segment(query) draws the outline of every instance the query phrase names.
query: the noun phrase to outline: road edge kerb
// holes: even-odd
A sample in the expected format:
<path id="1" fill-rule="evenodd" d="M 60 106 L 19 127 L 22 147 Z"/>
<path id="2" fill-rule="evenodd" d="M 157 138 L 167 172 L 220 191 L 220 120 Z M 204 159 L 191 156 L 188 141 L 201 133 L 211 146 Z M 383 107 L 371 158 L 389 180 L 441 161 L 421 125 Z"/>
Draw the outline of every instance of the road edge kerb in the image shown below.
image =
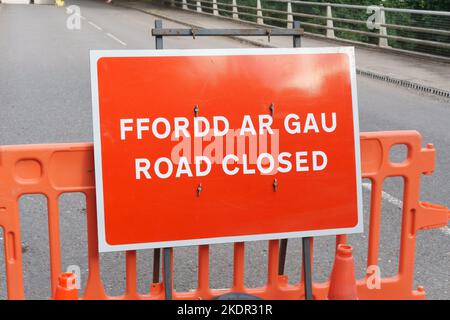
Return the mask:
<path id="1" fill-rule="evenodd" d="M 450 91 L 424 85 L 412 81 L 396 78 L 390 76 L 359 68 L 356 68 L 356 74 L 382 81 L 399 86 L 421 92 L 445 98 L 450 98 Z M 157 17 L 193 28 L 203 28 L 203 27 L 177 19 L 149 10 L 139 8 L 120 2 L 112 2 L 113 5 L 135 10 Z M 276 46 L 263 43 L 257 41 L 235 36 L 229 36 L 227 37 L 240 42 L 266 48 L 275 48 Z"/>
<path id="2" fill-rule="evenodd" d="M 394 84 L 403 87 L 439 96 L 439 97 L 450 98 L 450 91 L 448 91 L 432 87 L 419 84 L 408 80 L 404 80 L 381 74 L 370 71 L 357 68 L 356 70 L 357 74 L 372 78 L 373 79 L 379 80 Z"/>

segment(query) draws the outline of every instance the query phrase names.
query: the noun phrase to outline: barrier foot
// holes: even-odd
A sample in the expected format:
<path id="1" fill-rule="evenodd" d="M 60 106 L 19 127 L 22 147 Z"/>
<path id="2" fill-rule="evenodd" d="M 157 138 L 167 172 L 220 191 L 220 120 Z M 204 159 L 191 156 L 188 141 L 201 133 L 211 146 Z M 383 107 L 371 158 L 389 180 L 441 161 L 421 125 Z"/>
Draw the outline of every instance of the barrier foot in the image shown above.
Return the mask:
<path id="1" fill-rule="evenodd" d="M 63 273 L 59 276 L 58 280 L 58 284 L 55 291 L 54 299 L 57 300 L 78 300 L 78 296 L 77 281 L 76 275 L 73 273 Z"/>
<path id="2" fill-rule="evenodd" d="M 340 244 L 337 246 L 335 259 L 331 275 L 328 296 L 328 300 L 358 300 L 357 293 L 354 261 L 352 253 L 352 246 L 348 245 Z"/>

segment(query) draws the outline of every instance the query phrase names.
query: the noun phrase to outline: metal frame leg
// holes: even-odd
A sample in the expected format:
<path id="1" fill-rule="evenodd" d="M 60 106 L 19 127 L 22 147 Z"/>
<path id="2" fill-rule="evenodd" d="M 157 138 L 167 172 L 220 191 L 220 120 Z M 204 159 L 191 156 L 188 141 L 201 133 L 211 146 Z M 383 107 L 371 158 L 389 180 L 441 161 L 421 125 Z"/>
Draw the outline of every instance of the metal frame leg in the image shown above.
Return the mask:
<path id="1" fill-rule="evenodd" d="M 152 282 L 155 283 L 159 283 L 160 265 L 160 249 L 154 249 L 153 254 L 153 277 Z"/>
<path id="2" fill-rule="evenodd" d="M 301 36 L 293 36 L 293 46 L 294 48 L 298 48 L 301 47 Z M 300 21 L 294 21 L 293 24 L 294 29 L 299 29 L 301 26 Z"/>
<path id="3" fill-rule="evenodd" d="M 163 49 L 163 36 L 155 36 L 155 48 L 158 49 Z M 162 20 L 155 20 L 155 29 L 162 29 Z"/>
<path id="4" fill-rule="evenodd" d="M 160 267 L 161 253 L 161 249 L 154 249 L 153 271 L 153 283 L 159 283 Z M 158 49 L 163 49 L 163 37 L 161 36 L 155 36 L 155 48 Z M 155 20 L 155 29 L 161 29 L 162 27 L 162 20 Z M 164 259 L 165 257 L 165 250 L 164 252 Z"/>
<path id="5" fill-rule="evenodd" d="M 302 238 L 302 246 L 303 274 L 304 290 L 305 296 L 305 300 L 313 300 L 312 291 L 312 283 L 311 260 L 311 248 L 310 246 L 312 237 L 305 237 L 307 238 Z"/>
<path id="6" fill-rule="evenodd" d="M 168 300 L 172 300 L 172 269 L 171 262 L 172 264 L 171 257 L 171 248 L 164 248 L 163 251 L 163 255 L 164 281 L 165 299 Z"/>

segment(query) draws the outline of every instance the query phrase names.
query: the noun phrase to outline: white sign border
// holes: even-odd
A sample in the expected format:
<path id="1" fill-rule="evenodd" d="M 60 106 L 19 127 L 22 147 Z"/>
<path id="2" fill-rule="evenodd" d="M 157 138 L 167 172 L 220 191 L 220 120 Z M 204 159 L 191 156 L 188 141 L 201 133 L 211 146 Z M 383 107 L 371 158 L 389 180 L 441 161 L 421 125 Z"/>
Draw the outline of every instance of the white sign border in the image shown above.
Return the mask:
<path id="1" fill-rule="evenodd" d="M 90 50 L 90 57 L 91 85 L 95 169 L 97 216 L 98 238 L 98 246 L 99 252 L 108 252 L 186 246 L 265 240 L 319 236 L 359 233 L 363 232 L 363 215 L 361 169 L 359 125 L 357 92 L 356 85 L 356 71 L 354 47 L 327 47 L 323 48 L 260 48 L 238 49 L 201 49 L 151 50 Z M 343 228 L 294 232 L 264 234 L 195 239 L 121 245 L 111 245 L 106 242 L 104 215 L 102 162 L 98 86 L 97 61 L 104 57 L 144 57 L 167 56 L 224 56 L 255 55 L 330 54 L 343 53 L 348 56 L 350 66 L 349 70 L 350 74 L 351 86 L 356 169 L 357 200 L 358 224 L 351 228 Z"/>

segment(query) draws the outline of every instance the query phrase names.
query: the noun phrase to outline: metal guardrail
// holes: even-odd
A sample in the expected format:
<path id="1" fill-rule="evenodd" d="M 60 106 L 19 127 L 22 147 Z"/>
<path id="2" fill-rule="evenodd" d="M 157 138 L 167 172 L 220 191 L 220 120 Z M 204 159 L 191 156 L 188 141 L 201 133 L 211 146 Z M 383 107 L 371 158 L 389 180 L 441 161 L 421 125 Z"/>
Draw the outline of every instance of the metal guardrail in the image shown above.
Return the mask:
<path id="1" fill-rule="evenodd" d="M 165 2 L 182 9 L 260 25 L 284 28 L 292 28 L 294 19 L 302 21 L 302 26 L 307 30 L 306 34 L 320 35 L 329 39 L 348 40 L 364 43 L 386 48 L 395 48 L 412 51 L 417 51 L 450 57 L 450 12 L 391 8 L 380 6 L 353 5 L 293 0 L 165 0 Z"/>

